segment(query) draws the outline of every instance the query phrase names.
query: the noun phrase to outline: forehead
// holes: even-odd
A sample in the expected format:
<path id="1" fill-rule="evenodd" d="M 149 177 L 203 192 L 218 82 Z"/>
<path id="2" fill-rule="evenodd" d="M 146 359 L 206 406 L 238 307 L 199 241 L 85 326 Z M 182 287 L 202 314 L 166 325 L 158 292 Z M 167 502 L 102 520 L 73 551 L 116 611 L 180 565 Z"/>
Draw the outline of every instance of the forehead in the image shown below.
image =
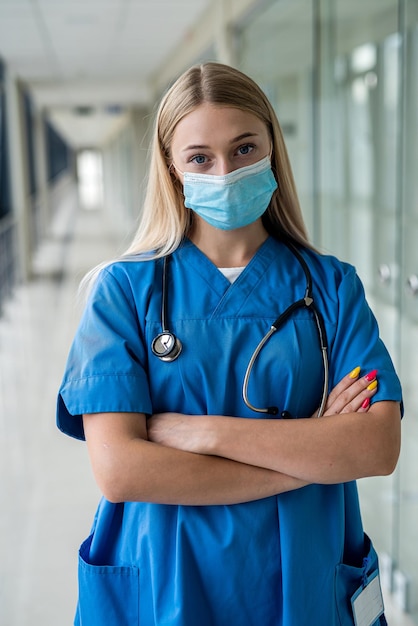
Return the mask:
<path id="1" fill-rule="evenodd" d="M 253 133 L 263 138 L 268 138 L 268 132 L 265 123 L 252 113 L 234 107 L 218 105 L 204 102 L 181 119 L 174 131 L 172 145 L 172 149 L 181 149 L 184 145 L 191 142 L 204 145 L 211 145 L 220 141 L 228 142 L 245 133 Z"/>

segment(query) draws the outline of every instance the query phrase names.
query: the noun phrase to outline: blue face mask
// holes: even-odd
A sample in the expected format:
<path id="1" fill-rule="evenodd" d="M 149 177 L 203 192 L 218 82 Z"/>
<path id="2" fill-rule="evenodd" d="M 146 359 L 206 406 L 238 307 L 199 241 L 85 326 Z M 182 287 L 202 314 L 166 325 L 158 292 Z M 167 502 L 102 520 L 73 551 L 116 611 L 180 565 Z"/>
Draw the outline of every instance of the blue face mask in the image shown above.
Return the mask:
<path id="1" fill-rule="evenodd" d="M 191 209 L 209 224 L 223 230 L 232 230 L 246 226 L 256 221 L 267 209 L 274 191 L 278 186 L 271 169 L 270 156 L 263 159 L 251 165 L 240 168 L 222 176 L 184 172 L 184 186 L 185 206 Z"/>

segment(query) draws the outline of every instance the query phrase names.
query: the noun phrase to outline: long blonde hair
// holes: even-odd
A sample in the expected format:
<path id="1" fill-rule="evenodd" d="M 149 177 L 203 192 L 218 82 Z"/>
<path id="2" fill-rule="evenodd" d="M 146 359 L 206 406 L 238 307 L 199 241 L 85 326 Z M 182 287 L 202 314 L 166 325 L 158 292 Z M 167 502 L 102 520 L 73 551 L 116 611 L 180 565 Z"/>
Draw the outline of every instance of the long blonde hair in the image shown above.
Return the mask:
<path id="1" fill-rule="evenodd" d="M 275 113 L 265 94 L 252 79 L 236 69 L 219 63 L 209 62 L 191 68 L 178 78 L 162 99 L 157 113 L 152 141 L 148 185 L 138 229 L 130 246 L 125 254 L 150 253 L 155 258 L 172 253 L 178 246 L 191 227 L 192 212 L 185 208 L 181 182 L 170 172 L 172 139 L 176 127 L 180 120 L 204 102 L 237 108 L 252 113 L 265 123 L 272 140 L 272 168 L 279 185 L 263 217 L 264 225 L 270 234 L 287 237 L 304 246 L 311 247 L 301 212 L 293 176 L 281 129 Z"/>

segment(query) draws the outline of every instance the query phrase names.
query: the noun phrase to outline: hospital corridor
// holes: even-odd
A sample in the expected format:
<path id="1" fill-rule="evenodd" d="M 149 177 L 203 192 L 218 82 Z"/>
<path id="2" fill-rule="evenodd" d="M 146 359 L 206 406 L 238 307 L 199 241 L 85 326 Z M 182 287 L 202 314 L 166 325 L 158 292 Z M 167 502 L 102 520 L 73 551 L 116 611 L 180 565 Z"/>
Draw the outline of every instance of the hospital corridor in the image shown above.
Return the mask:
<path id="1" fill-rule="evenodd" d="M 214 60 L 236 67 L 257 81 L 269 98 L 281 124 L 309 234 L 317 249 L 355 265 L 403 386 L 402 448 L 398 466 L 391 476 L 358 480 L 363 525 L 378 551 L 386 620 L 390 626 L 418 626 L 418 177 L 418 0 L 185 0 L 148 2 L 137 0 L 0 0 L 0 626 L 72 626 L 76 607 L 78 548 L 88 535 L 100 497 L 84 442 L 65 436 L 56 428 L 56 401 L 69 350 L 85 302 L 79 283 L 90 269 L 123 253 L 130 243 L 141 212 L 148 171 L 149 144 L 156 105 L 169 86 L 189 65 Z M 312 626 L 331 626 L 318 621 Z"/>

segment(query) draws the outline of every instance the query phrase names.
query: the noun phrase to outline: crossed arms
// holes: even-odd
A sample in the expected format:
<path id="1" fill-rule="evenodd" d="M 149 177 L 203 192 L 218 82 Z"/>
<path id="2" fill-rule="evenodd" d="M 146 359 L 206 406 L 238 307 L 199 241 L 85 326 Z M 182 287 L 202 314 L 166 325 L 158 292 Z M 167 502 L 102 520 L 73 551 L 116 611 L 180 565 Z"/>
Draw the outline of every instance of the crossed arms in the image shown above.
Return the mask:
<path id="1" fill-rule="evenodd" d="M 196 416 L 173 413 L 154 415 L 149 421 L 142 413 L 98 413 L 83 416 L 85 435 L 95 478 L 105 497 L 111 501 L 141 501 L 171 504 L 196 505 L 231 504 L 258 499 L 300 488 L 310 483 L 330 484 L 344 482 L 367 476 L 391 474 L 396 465 L 400 448 L 400 410 L 398 402 L 385 401 L 367 405 L 377 389 L 370 389 L 370 379 L 347 376 L 330 392 L 324 417 L 318 418 L 281 420 L 240 418 L 214 415 Z"/>

